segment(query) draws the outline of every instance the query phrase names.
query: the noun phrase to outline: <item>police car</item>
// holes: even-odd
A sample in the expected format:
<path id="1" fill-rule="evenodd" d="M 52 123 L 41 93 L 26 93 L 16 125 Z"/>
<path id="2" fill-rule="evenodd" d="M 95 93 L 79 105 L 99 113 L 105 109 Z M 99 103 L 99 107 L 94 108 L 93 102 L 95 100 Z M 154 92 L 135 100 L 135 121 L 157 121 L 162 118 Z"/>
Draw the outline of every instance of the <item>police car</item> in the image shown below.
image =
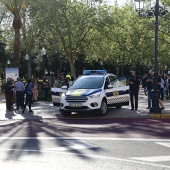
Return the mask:
<path id="1" fill-rule="evenodd" d="M 75 80 L 73 84 L 67 91 L 62 93 L 60 100 L 60 110 L 61 112 L 64 116 L 69 115 L 73 112 L 80 112 L 95 111 L 101 115 L 106 115 L 108 110 L 109 105 L 110 106 L 114 106 L 117 108 L 121 108 L 122 106 L 129 105 L 129 86 L 126 85 L 126 78 L 120 78 L 118 79 L 115 75 L 111 73 L 107 73 L 106 70 L 84 70 L 82 75 Z"/>

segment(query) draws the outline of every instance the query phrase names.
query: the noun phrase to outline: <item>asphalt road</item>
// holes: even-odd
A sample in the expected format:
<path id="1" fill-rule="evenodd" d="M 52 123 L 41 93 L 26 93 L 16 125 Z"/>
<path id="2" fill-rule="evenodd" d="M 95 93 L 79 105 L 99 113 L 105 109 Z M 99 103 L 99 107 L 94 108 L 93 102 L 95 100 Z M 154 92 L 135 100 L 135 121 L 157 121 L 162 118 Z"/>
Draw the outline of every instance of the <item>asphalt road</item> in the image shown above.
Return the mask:
<path id="1" fill-rule="evenodd" d="M 170 169 L 170 140 L 163 140 L 133 139 L 97 138 L 31 138 L 1 138 L 0 141 L 1 144 L 0 149 L 0 161 L 2 169 L 42 169 L 48 169 L 52 170 L 55 169 L 68 170 L 73 169 L 77 170 L 81 169 L 85 170 L 88 169 L 104 170 L 102 169 L 110 170 L 114 169 L 119 170 L 119 169 L 132 170 L 145 170 L 161 170 Z"/>
<path id="2" fill-rule="evenodd" d="M 88 169 L 103 170 L 103 169 L 110 170 L 117 170 L 121 169 L 128 170 L 136 170 L 141 169 L 152 170 L 161 170 L 170 169 L 170 128 L 169 126 L 170 120 L 135 119 L 92 119 L 58 120 L 46 119 L 44 120 L 20 120 L 2 121 L 0 128 L 1 137 L 0 138 L 0 164 L 3 169 L 36 169 L 40 168 L 44 170 L 50 169 L 75 170 L 83 169 L 84 170 Z"/>
<path id="3" fill-rule="evenodd" d="M 25 170 L 35 170 L 39 169 L 44 170 L 114 170 L 166 170 L 170 169 L 170 119 L 150 119 L 149 116 L 148 110 L 145 109 L 146 105 L 146 97 L 142 96 L 140 99 L 139 111 L 131 111 L 129 106 L 118 109 L 110 109 L 107 116 L 101 117 L 86 114 L 82 115 L 72 115 L 66 118 L 61 115 L 58 108 L 51 105 L 53 104 L 51 103 L 40 102 L 33 106 L 34 114 L 30 115 L 27 111 L 23 116 L 19 111 L 14 111 L 9 113 L 5 112 L 5 103 L 0 103 L 0 169 Z M 166 101 L 166 110 L 170 111 L 169 103 Z"/>

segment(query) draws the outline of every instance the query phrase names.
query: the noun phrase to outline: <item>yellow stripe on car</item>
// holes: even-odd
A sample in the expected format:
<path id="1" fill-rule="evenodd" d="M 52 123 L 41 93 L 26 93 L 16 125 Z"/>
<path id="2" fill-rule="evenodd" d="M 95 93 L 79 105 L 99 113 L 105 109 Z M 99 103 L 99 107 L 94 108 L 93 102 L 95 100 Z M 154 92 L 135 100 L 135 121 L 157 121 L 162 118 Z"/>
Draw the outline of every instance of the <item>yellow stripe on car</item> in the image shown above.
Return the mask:
<path id="1" fill-rule="evenodd" d="M 72 96 L 80 96 L 87 90 L 82 89 L 79 89 L 75 90 L 72 94 Z"/>

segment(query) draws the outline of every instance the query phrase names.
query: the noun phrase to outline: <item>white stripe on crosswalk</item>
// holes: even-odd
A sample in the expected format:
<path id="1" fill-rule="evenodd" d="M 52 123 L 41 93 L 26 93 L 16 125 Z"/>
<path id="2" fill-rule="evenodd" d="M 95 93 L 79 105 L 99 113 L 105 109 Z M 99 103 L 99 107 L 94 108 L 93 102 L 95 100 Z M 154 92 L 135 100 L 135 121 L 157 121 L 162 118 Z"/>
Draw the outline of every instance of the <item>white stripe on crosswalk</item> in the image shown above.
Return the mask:
<path id="1" fill-rule="evenodd" d="M 170 156 L 155 156 L 151 157 L 134 157 L 129 159 L 142 161 L 151 162 L 163 162 L 170 161 Z"/>
<path id="2" fill-rule="evenodd" d="M 166 147 L 170 147 L 170 142 L 166 143 L 168 142 L 155 142 L 155 143 Z"/>

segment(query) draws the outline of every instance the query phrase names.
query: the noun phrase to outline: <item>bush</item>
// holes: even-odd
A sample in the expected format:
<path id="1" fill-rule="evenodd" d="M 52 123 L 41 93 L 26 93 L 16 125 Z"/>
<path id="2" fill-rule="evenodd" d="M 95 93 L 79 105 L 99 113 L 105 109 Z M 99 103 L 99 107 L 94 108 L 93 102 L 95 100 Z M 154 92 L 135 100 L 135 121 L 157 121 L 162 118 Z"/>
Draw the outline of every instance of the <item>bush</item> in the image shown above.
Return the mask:
<path id="1" fill-rule="evenodd" d="M 38 96 L 38 100 L 40 101 L 44 101 L 45 99 L 44 95 L 44 91 L 42 89 L 40 84 L 39 83 Z M 50 101 L 52 101 L 51 89 L 49 89 L 48 96 L 47 100 Z"/>
<path id="2" fill-rule="evenodd" d="M 1 89 L 2 93 L 4 93 L 5 87 L 5 79 L 4 79 L 2 80 L 1 81 L 1 85 L 2 83 Z"/>

